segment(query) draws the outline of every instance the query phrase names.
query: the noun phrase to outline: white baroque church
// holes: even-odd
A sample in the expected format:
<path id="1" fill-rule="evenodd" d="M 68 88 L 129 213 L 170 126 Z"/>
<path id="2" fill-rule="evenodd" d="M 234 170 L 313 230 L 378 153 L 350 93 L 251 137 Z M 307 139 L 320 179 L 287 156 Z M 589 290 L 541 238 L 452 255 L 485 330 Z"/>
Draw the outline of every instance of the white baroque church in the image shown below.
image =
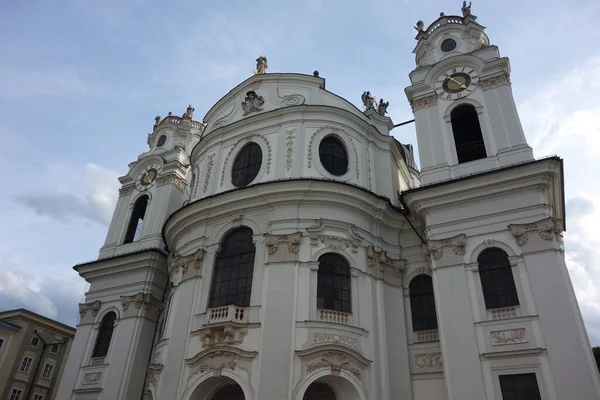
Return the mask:
<path id="1" fill-rule="evenodd" d="M 325 89 L 325 81 L 316 74 L 266 73 L 266 58 L 260 57 L 256 74 L 232 89 L 208 111 L 202 122 L 194 120 L 191 107 L 181 116 L 158 117 L 148 140 L 149 149 L 130 164 L 99 259 L 74 267 L 91 286 L 80 309 L 81 318 L 57 397 L 62 400 L 316 400 L 515 400 L 599 400 L 600 384 L 583 321 L 565 263 L 561 237 L 565 224 L 563 161 L 556 156 L 536 160 L 523 132 L 511 90 L 509 61 L 499 53 L 465 3 L 461 16 L 441 16 L 428 27 L 417 23 L 416 65 L 405 92 L 414 112 L 421 169 L 415 165 L 412 146 L 400 143 L 389 134 L 394 124 L 368 92 L 363 93 L 364 111 Z"/>

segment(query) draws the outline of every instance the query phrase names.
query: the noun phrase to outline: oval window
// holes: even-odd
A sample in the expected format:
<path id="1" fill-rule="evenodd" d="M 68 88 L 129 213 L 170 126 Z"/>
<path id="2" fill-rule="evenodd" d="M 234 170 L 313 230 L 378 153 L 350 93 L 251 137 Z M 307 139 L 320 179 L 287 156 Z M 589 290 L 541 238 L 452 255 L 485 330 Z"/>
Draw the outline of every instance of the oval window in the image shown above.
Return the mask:
<path id="1" fill-rule="evenodd" d="M 345 174 L 348 169 L 348 156 L 344 144 L 337 138 L 333 136 L 328 136 L 322 140 L 319 146 L 319 155 L 321 163 L 326 170 L 333 175 L 340 176 Z"/>
<path id="2" fill-rule="evenodd" d="M 157 142 L 157 147 L 160 147 L 164 145 L 167 139 L 167 136 L 165 135 L 161 135 L 163 136 L 160 136 Z"/>
<path id="3" fill-rule="evenodd" d="M 257 143 L 249 143 L 240 150 L 233 164 L 232 171 L 232 182 L 235 187 L 243 187 L 247 185 L 255 179 L 259 172 L 262 164 L 262 151 L 260 147 Z"/>

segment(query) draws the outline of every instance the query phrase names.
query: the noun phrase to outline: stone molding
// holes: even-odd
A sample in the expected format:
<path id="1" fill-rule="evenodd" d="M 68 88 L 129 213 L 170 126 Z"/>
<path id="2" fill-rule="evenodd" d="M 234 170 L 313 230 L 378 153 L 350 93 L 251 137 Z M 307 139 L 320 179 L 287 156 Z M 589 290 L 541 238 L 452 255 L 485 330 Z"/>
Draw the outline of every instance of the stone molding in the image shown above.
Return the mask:
<path id="1" fill-rule="evenodd" d="M 277 235 L 265 234 L 267 250 L 267 262 L 278 262 L 297 261 L 298 259 L 299 248 L 302 237 L 301 231 L 293 234 Z"/>
<path id="2" fill-rule="evenodd" d="M 154 364 L 150 363 L 148 367 L 146 374 L 146 390 L 148 390 L 150 386 L 151 387 L 156 388 L 158 384 L 158 380 L 162 371 L 164 367 L 164 365 L 160 364 Z"/>
<path id="3" fill-rule="evenodd" d="M 246 327 L 242 327 L 231 325 L 225 325 L 223 326 L 218 326 L 203 328 L 198 331 L 200 340 L 205 348 L 221 345 L 238 345 L 243 343 L 244 337 L 248 334 L 248 330 Z"/>
<path id="4" fill-rule="evenodd" d="M 388 256 L 386 251 L 376 251 L 373 246 L 366 247 L 366 255 L 367 273 L 377 278 L 383 279 L 385 281 L 390 284 L 398 286 L 402 285 L 402 282 L 406 260 L 400 259 L 394 259 Z"/>
<path id="5" fill-rule="evenodd" d="M 505 73 L 502 75 L 485 79 L 486 80 L 480 80 L 479 82 L 479 86 L 483 89 L 481 90 L 486 90 L 498 87 L 499 86 L 506 85 L 510 85 L 511 84 L 509 75 Z"/>
<path id="6" fill-rule="evenodd" d="M 296 128 L 292 128 L 287 130 L 286 131 L 286 137 L 287 135 L 286 144 L 286 168 L 289 173 L 290 171 L 292 166 L 293 160 L 292 161 L 293 153 L 293 148 L 295 135 L 293 134 L 297 132 Z"/>
<path id="7" fill-rule="evenodd" d="M 430 255 L 432 260 L 435 261 L 436 266 L 441 266 L 454 265 L 464 263 L 464 256 L 466 253 L 465 247 L 466 241 L 466 234 L 462 233 L 446 239 L 436 240 L 428 240 L 426 245 L 424 245 L 424 251 L 426 255 Z"/>
<path id="8" fill-rule="evenodd" d="M 203 188 L 203 193 L 207 193 L 206 192 L 208 188 L 211 174 L 212 168 L 214 164 L 214 158 L 216 154 L 217 153 L 212 153 L 214 154 L 209 155 L 206 170 L 204 183 Z"/>
<path id="9" fill-rule="evenodd" d="M 432 95 L 413 100 L 411 103 L 412 108 L 413 112 L 418 110 L 432 106 L 437 104 L 437 103 L 438 98 L 436 94 Z"/>
<path id="10" fill-rule="evenodd" d="M 80 303 L 79 306 L 79 310 L 80 316 L 81 318 L 85 317 L 87 311 L 91 311 L 92 316 L 96 317 L 101 307 L 102 303 L 99 299 L 95 301 L 90 303 Z"/>
<path id="11" fill-rule="evenodd" d="M 525 343 L 529 342 L 526 336 L 526 328 L 517 328 L 508 330 L 494 331 L 490 332 L 491 342 L 493 346 L 502 345 L 507 345 Z"/>
<path id="12" fill-rule="evenodd" d="M 172 184 L 177 187 L 180 191 L 184 192 L 186 184 L 185 180 L 179 177 L 175 174 L 170 174 L 168 175 L 162 176 L 158 178 L 157 177 L 156 183 L 157 181 L 157 186 L 160 186 L 168 184 Z"/>
<path id="13" fill-rule="evenodd" d="M 317 344 L 330 343 L 334 343 L 349 347 L 356 350 L 358 347 L 356 339 L 351 337 L 336 334 L 328 333 L 313 333 L 313 343 Z"/>
<path id="14" fill-rule="evenodd" d="M 563 221 L 559 219 L 554 219 L 550 217 L 532 223 L 524 224 L 511 224 L 507 226 L 511 231 L 519 247 L 527 247 L 531 250 L 540 249 L 546 247 L 552 246 L 554 238 L 561 243 L 561 234 L 563 231 Z"/>
<path id="15" fill-rule="evenodd" d="M 441 352 L 435 352 L 431 353 L 415 354 L 414 359 L 415 364 L 418 369 L 426 368 L 430 368 L 443 367 L 442 355 Z"/>
<path id="16" fill-rule="evenodd" d="M 102 372 L 94 372 L 92 373 L 87 373 L 84 375 L 82 385 L 94 385 L 100 383 L 101 378 L 102 376 Z"/>
<path id="17" fill-rule="evenodd" d="M 349 239 L 341 237 L 329 235 L 322 235 L 310 234 L 311 246 L 317 246 L 321 244 L 336 251 L 340 251 L 349 250 L 353 253 L 357 253 L 359 244 L 358 240 Z"/>
<path id="18" fill-rule="evenodd" d="M 354 375 L 357 379 L 361 380 L 363 376 L 365 369 L 370 365 L 371 361 L 365 358 L 353 348 L 336 343 L 334 344 L 325 344 L 314 346 L 304 350 L 297 350 L 296 353 L 300 358 L 304 360 L 303 366 L 308 374 L 321 369 L 330 369 L 331 376 L 340 376 L 341 371 L 343 370 Z"/>
<path id="19" fill-rule="evenodd" d="M 168 267 L 171 283 L 176 287 L 183 281 L 192 278 L 202 276 L 203 264 L 204 257 L 206 253 L 206 249 L 200 248 L 194 252 L 185 256 L 181 256 L 177 253 L 173 253 L 169 256 L 168 263 Z"/>
<path id="20" fill-rule="evenodd" d="M 119 189 L 119 197 L 123 197 L 127 196 L 133 192 L 135 185 L 131 184 L 133 185 L 124 186 Z"/>
<path id="21" fill-rule="evenodd" d="M 321 353 L 319 359 L 308 364 L 307 363 L 306 369 L 307 375 L 322 368 L 331 368 L 331 376 L 339 377 L 342 369 L 353 374 L 358 380 L 362 379 L 362 372 L 358 367 L 351 363 L 349 358 L 344 353 L 337 351 L 329 351 Z"/>
<path id="22" fill-rule="evenodd" d="M 203 373 L 207 371 L 212 371 L 212 377 L 220 377 L 223 369 L 235 370 L 241 362 L 247 362 L 253 360 L 258 353 L 256 352 L 251 352 L 228 346 L 223 347 L 212 348 L 202 351 L 186 361 L 190 368 L 191 375 L 192 375 L 198 372 Z"/>
<path id="23" fill-rule="evenodd" d="M 137 294 L 132 296 L 121 296 L 121 302 L 122 308 L 124 312 L 129 310 L 131 305 L 138 310 L 153 310 L 159 313 L 164 307 L 164 303 L 156 298 L 151 294 L 141 292 Z"/>

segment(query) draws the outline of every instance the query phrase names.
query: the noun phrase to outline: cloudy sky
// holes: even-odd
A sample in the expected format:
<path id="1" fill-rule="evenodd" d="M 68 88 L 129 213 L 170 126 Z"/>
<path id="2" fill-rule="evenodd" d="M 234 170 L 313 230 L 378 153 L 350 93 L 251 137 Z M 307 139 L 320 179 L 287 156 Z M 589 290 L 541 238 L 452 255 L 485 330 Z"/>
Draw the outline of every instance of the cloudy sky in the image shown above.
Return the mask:
<path id="1" fill-rule="evenodd" d="M 459 14 L 461 1 L 427 1 L 401 0 L 210 1 L 185 0 L 166 3 L 145 0 L 53 1 L 32 0 L 27 2 L 5 1 L 0 6 L 0 139 L 3 147 L 0 180 L 0 309 L 25 307 L 74 326 L 77 319 L 77 303 L 81 301 L 86 284 L 71 268 L 74 264 L 95 259 L 105 235 L 117 197 L 118 176 L 127 173 L 127 165 L 146 149 L 146 139 L 156 116 L 172 111 L 179 116 L 189 103 L 195 107 L 198 120 L 224 94 L 251 75 L 257 55 L 267 54 L 270 72 L 322 73 L 329 89 L 360 106 L 360 95 L 365 89 L 391 102 L 389 114 L 396 123 L 413 118 L 403 91 L 414 64 L 414 23 L 421 18 L 429 25 L 441 12 Z M 600 50 L 594 44 L 600 39 L 596 18 L 600 13 L 598 0 L 536 0 L 479 1 L 474 2 L 472 11 L 486 28 L 491 41 L 511 60 L 513 90 L 528 139 L 538 157 L 556 153 L 565 159 L 568 226 L 565 241 L 567 262 L 593 345 L 600 345 L 600 240 L 594 229 L 600 225 L 600 102 Z M 397 139 L 416 144 L 413 126 L 394 130 Z"/>

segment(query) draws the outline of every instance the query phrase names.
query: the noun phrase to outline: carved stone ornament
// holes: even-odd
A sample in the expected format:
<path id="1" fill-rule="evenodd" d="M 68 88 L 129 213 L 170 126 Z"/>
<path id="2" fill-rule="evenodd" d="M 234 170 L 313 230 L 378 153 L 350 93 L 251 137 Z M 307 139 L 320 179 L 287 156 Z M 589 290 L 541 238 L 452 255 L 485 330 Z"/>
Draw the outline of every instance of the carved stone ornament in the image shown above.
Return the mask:
<path id="1" fill-rule="evenodd" d="M 411 104 L 413 111 L 416 111 L 420 109 L 429 107 L 437 104 L 437 99 L 438 99 L 436 95 L 433 95 L 429 96 L 413 100 Z"/>
<path id="2" fill-rule="evenodd" d="M 328 333 L 313 333 L 313 343 L 319 344 L 326 343 L 335 343 L 349 347 L 357 350 L 357 340 L 351 337 L 334 334 Z"/>
<path id="3" fill-rule="evenodd" d="M 506 330 L 498 331 L 494 331 L 490 333 L 492 345 L 505 345 L 525 343 L 528 342 L 526 335 L 526 328 L 519 328 L 517 329 Z"/>
<path id="4" fill-rule="evenodd" d="M 155 388 L 157 387 L 159 377 L 164 367 L 162 364 L 149 364 L 146 375 L 146 386 L 149 387 L 151 386 Z"/>
<path id="5" fill-rule="evenodd" d="M 292 164 L 293 149 L 294 139 L 295 138 L 294 133 L 296 132 L 296 128 L 294 128 L 286 130 L 287 141 L 286 144 L 286 168 L 288 172 L 291 170 Z"/>
<path id="6" fill-rule="evenodd" d="M 91 303 L 80 303 L 79 305 L 79 309 L 80 317 L 83 318 L 86 314 L 88 310 L 90 310 L 93 316 L 97 316 L 98 313 L 101 307 L 102 302 L 99 300 L 97 300 Z"/>
<path id="7" fill-rule="evenodd" d="M 546 241 L 551 241 L 554 239 L 561 240 L 560 236 L 563 230 L 563 224 L 562 220 L 556 220 L 550 217 L 530 224 L 512 224 L 508 226 L 516 240 L 517 243 L 520 247 L 528 243 L 529 239 L 529 234 L 537 232 L 540 238 Z"/>
<path id="8" fill-rule="evenodd" d="M 386 251 L 376 251 L 372 246 L 366 247 L 366 261 L 368 268 L 368 273 L 378 278 L 380 278 L 391 284 L 401 284 L 401 279 L 402 281 L 406 261 L 401 259 L 394 259 L 388 256 Z"/>
<path id="9" fill-rule="evenodd" d="M 85 385 L 89 385 L 98 384 L 100 381 L 102 374 L 102 372 L 97 372 L 93 373 L 86 373 L 84 376 L 82 384 Z"/>
<path id="10" fill-rule="evenodd" d="M 214 162 L 214 158 L 216 154 L 217 153 L 214 153 L 209 156 L 208 155 L 208 160 L 203 189 L 203 193 L 206 193 L 209 183 L 212 169 Z"/>
<path id="11" fill-rule="evenodd" d="M 298 254 L 302 236 L 301 232 L 296 232 L 298 233 L 283 235 L 271 235 L 269 234 L 265 235 L 268 254 L 268 261 L 271 262 L 293 261 L 297 260 L 297 254 Z"/>
<path id="12" fill-rule="evenodd" d="M 156 181 L 158 186 L 169 184 L 173 184 L 178 189 L 183 192 L 185 189 L 186 184 L 185 181 L 174 174 L 171 174 L 159 177 Z"/>
<path id="13" fill-rule="evenodd" d="M 499 86 L 505 85 L 509 85 L 511 84 L 509 75 L 505 73 L 499 76 L 493 77 L 479 81 L 479 86 L 484 90 L 495 88 Z"/>
<path id="14" fill-rule="evenodd" d="M 135 186 L 133 185 L 128 185 L 130 186 L 125 186 L 119 189 L 119 197 L 123 197 L 128 195 L 132 193 L 133 191 Z"/>
<path id="15" fill-rule="evenodd" d="M 443 365 L 442 356 L 441 352 L 430 353 L 418 354 L 414 355 L 415 364 L 417 368 L 421 369 L 422 368 L 429 368 L 442 367 Z"/>
<path id="16" fill-rule="evenodd" d="M 357 379 L 362 379 L 362 371 L 355 365 L 351 362 L 349 357 L 345 353 L 338 351 L 327 351 L 322 353 L 319 359 L 307 364 L 306 369 L 307 375 L 322 368 L 331 368 L 331 376 L 339 377 L 342 370 L 352 373 Z"/>
<path id="17" fill-rule="evenodd" d="M 239 327 L 228 325 L 224 326 L 219 326 L 204 328 L 199 331 L 199 336 L 204 348 L 220 345 L 238 345 L 242 343 L 244 338 L 248 333 L 248 329 L 244 327 Z"/>
<path id="18" fill-rule="evenodd" d="M 139 292 L 138 294 L 131 296 L 121 296 L 121 303 L 123 311 L 127 311 L 132 304 L 137 310 L 142 309 L 147 310 L 153 307 L 160 311 L 165 307 L 162 302 L 154 297 L 152 294 Z"/>
<path id="19" fill-rule="evenodd" d="M 310 236 L 311 241 L 311 245 L 318 245 L 319 243 L 333 250 L 337 251 L 350 250 L 354 253 L 357 253 L 359 242 L 355 240 L 347 239 L 342 237 L 327 235 L 314 235 L 314 234 Z"/>
<path id="20" fill-rule="evenodd" d="M 170 274 L 173 285 L 176 287 L 181 279 L 189 278 L 188 273 L 192 269 L 193 276 L 202 276 L 203 259 L 206 252 L 202 247 L 195 251 L 195 252 L 185 256 L 181 256 L 176 253 L 171 255 L 168 260 Z M 178 278 L 180 279 L 177 283 L 173 282 Z"/>
<path id="21" fill-rule="evenodd" d="M 466 252 L 465 248 L 466 240 L 466 234 L 460 234 L 453 237 L 441 240 L 431 240 L 427 241 L 426 253 L 430 254 L 433 260 L 440 260 L 446 251 L 451 251 L 451 254 L 458 256 L 463 256 Z"/>
<path id="22" fill-rule="evenodd" d="M 245 99 L 241 104 L 242 108 L 244 112 L 243 115 L 245 116 L 251 113 L 255 112 L 259 112 L 263 110 L 262 105 L 263 107 L 264 101 L 263 96 L 259 96 L 253 91 L 247 91 Z"/>
<path id="23" fill-rule="evenodd" d="M 199 353 L 190 359 L 186 359 L 186 363 L 190 366 L 191 374 L 197 373 L 198 372 L 203 373 L 207 371 L 212 371 L 212 376 L 216 377 L 220 377 L 223 369 L 235 370 L 236 368 L 242 361 L 247 362 L 252 360 L 256 356 L 257 352 L 251 352 L 228 346 L 220 348 L 210 348 Z"/>

